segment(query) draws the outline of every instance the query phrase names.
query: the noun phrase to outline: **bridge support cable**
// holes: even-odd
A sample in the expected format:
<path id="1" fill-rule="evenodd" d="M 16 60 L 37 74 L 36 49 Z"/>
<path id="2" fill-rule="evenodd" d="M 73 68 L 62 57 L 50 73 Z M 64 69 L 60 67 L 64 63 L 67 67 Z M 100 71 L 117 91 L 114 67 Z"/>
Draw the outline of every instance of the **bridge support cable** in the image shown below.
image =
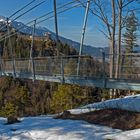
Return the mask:
<path id="1" fill-rule="evenodd" d="M 32 1 L 28 3 L 18 10 L 12 14 L 9 18 L 11 18 L 26 8 L 36 1 L 37 0 L 32 0 Z"/>
<path id="2" fill-rule="evenodd" d="M 9 18 L 7 18 L 7 33 L 9 37 L 8 40 L 10 47 L 10 53 L 12 61 L 13 77 L 15 78 L 16 76 L 15 63 L 15 55 L 13 49 L 13 45 L 12 44 L 10 35 L 11 29 L 9 21 Z"/>
<path id="3" fill-rule="evenodd" d="M 54 10 L 54 15 L 55 25 L 56 39 L 57 52 L 57 56 L 59 56 L 59 47 L 58 49 L 59 45 L 59 39 L 58 30 L 58 26 L 57 13 L 56 0 L 53 0 Z"/>
<path id="4" fill-rule="evenodd" d="M 57 12 L 57 14 L 61 14 L 72 9 L 77 7 L 81 5 L 82 4 L 79 4 L 75 5 L 71 7 L 69 7 L 61 11 Z M 50 16 L 44 19 L 37 22 L 36 24 L 38 24 L 48 20 L 54 18 L 54 14 L 53 16 Z M 35 20 L 41 19 L 39 17 L 25 24 L 28 25 L 30 24 Z M 6 36 L 6 38 L 8 38 L 7 34 L 5 35 L 3 36 L 0 38 L 0 41 L 4 40 L 4 37 Z M 24 28 L 24 26 L 23 26 L 19 28 L 17 29 L 19 30 Z M 53 10 L 51 13 L 50 11 L 47 15 L 46 13 L 46 16 L 52 13 L 53 12 L 54 12 Z M 12 36 L 16 34 L 16 32 L 12 34 L 9 35 Z M 58 9 L 56 10 L 61 9 L 62 5 L 61 7 L 57 8 Z M 43 17 L 44 17 L 44 16 L 43 15 Z"/>
<path id="5" fill-rule="evenodd" d="M 3 56 L 1 56 L 2 61 L 3 59 L 2 63 L 3 61 L 2 66 L 2 70 L 1 68 L 3 74 L 5 71 L 4 63 L 4 59 L 6 55 L 5 53 L 6 51 L 6 39 L 7 39 L 5 35 L 4 39 L 4 43 L 3 46 L 4 44 L 3 49 Z"/>
<path id="6" fill-rule="evenodd" d="M 36 20 L 34 20 L 34 23 L 32 33 L 32 37 L 30 51 L 30 56 L 29 67 L 29 71 L 30 69 L 33 77 L 33 81 L 35 81 L 35 67 L 34 62 L 33 53 L 34 39 L 35 32 L 36 24 Z"/>
<path id="7" fill-rule="evenodd" d="M 90 6 L 91 0 L 88 0 L 87 3 L 85 14 L 83 27 L 82 32 L 81 40 L 80 45 L 79 55 L 78 59 L 77 70 L 77 76 L 79 76 L 80 69 L 81 57 L 80 57 L 82 54 L 84 42 L 85 37 L 85 33 L 87 24 L 88 16 Z"/>
<path id="8" fill-rule="evenodd" d="M 28 7 L 36 1 L 38 0 L 32 0 L 32 1 L 25 5 L 21 8 L 8 17 L 8 19 L 12 18 L 14 16 Z M 12 22 L 16 20 L 17 19 L 19 19 L 17 18 L 22 16 L 19 16 L 17 17 L 13 20 L 12 21 Z M 1 27 L 0 30 L 4 29 L 5 27 L 5 25 Z M 36 8 L 36 7 L 35 6 L 35 8 Z M 32 10 L 32 9 L 31 8 L 31 10 Z M 29 10 L 28 11 L 29 13 Z M 26 14 L 26 13 L 25 12 L 25 14 Z M 21 13 L 21 15 L 22 15 L 22 14 Z"/>
<path id="9" fill-rule="evenodd" d="M 34 9 L 38 7 L 47 1 L 44 1 L 46 0 L 43 1 L 32 7 L 23 13 L 13 19 L 12 21 L 14 21 L 26 14 Z"/>

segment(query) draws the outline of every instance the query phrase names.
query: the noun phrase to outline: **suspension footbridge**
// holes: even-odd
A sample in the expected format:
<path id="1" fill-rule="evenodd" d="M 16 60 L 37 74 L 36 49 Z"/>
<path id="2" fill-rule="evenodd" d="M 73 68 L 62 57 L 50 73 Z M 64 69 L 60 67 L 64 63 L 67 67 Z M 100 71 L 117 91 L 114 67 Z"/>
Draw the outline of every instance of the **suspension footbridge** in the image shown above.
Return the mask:
<path id="1" fill-rule="evenodd" d="M 32 37 L 31 44 L 29 52 L 31 57 L 27 58 L 16 58 L 14 53 L 14 49 L 11 42 L 11 37 L 19 32 L 17 31 L 13 33 L 11 30 L 11 26 L 9 22 L 9 19 L 14 16 L 32 3 L 33 1 L 29 3 L 22 8 L 17 11 L 8 18 L 6 24 L 3 28 L 6 26 L 6 33 L 1 37 L 0 42 L 7 39 L 9 43 L 10 53 L 10 59 L 5 59 L 1 54 L 0 61 L 0 76 L 11 76 L 15 78 L 21 78 L 36 80 L 40 80 L 52 82 L 64 83 L 71 84 L 75 84 L 83 86 L 88 86 L 113 89 L 133 90 L 140 91 L 140 54 L 121 54 L 120 59 L 121 57 L 121 63 L 117 64 L 116 59 L 119 54 L 113 54 L 117 56 L 114 59 L 114 63 L 112 67 L 119 67 L 119 73 L 120 73 L 118 78 L 114 78 L 115 73 L 111 73 L 113 78 L 110 78 L 109 69 L 110 62 L 109 58 L 111 58 L 112 54 L 105 54 L 103 53 L 100 58 L 87 56 L 82 54 L 83 47 L 87 22 L 88 18 L 88 14 L 90 10 L 90 0 L 86 0 L 86 5 L 78 0 L 69 2 L 57 8 L 56 5 L 56 1 L 54 0 L 54 11 L 48 13 L 28 23 L 33 23 L 32 28 Z M 57 15 L 63 12 L 71 9 L 82 4 L 86 10 L 85 9 L 85 13 L 80 46 L 79 55 L 69 56 L 61 55 L 57 54 L 57 56 L 43 57 L 34 57 L 33 55 L 34 45 L 34 41 L 36 26 L 39 23 L 54 17 L 55 28 L 56 34 L 56 41 L 59 42 L 57 19 Z M 13 19 L 15 20 L 24 15 L 31 10 L 37 7 L 46 1 L 42 1 L 35 6 Z M 72 7 L 67 8 L 60 11 L 56 11 L 73 3 L 77 4 Z M 50 15 L 50 14 L 54 13 L 54 16 Z M 131 65 L 127 61 L 132 62 Z M 58 47 L 56 43 L 56 48 Z M 6 46 L 2 47 L 5 48 Z M 48 16 L 50 17 L 45 17 Z"/>
<path id="2" fill-rule="evenodd" d="M 84 86 L 88 86 L 104 88 L 131 90 L 134 90 L 139 91 L 140 89 L 140 66 L 139 68 L 140 60 L 140 56 L 137 54 L 133 54 L 133 58 L 131 55 L 131 59 L 135 60 L 135 64 L 132 65 L 134 66 L 127 65 L 127 61 L 122 63 L 121 68 L 121 73 L 120 78 L 114 79 L 116 78 L 109 78 L 109 74 L 108 65 L 109 65 L 108 58 L 101 57 L 99 58 L 93 58 L 88 56 L 72 56 L 50 57 L 44 57 L 29 59 L 13 59 L 15 60 L 7 59 L 1 59 L 1 76 L 11 76 L 15 78 L 22 78 L 34 80 L 41 80 L 45 81 L 62 83 L 73 84 Z M 80 67 L 78 75 L 77 74 L 77 68 L 79 57 L 80 57 Z M 131 69 L 131 73 L 129 72 Z"/>

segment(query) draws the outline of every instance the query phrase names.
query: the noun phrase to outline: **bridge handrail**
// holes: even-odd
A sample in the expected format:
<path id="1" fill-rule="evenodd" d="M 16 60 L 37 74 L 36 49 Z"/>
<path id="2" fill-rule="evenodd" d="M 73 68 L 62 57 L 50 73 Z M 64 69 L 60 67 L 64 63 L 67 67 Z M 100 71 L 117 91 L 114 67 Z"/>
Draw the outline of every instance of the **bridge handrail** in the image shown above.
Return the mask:
<path id="1" fill-rule="evenodd" d="M 125 53 L 119 54 L 115 53 L 114 55 L 116 56 L 118 55 L 123 56 L 136 56 L 140 57 L 140 53 Z M 104 54 L 107 56 L 109 56 L 114 54 L 106 53 Z"/>
<path id="2" fill-rule="evenodd" d="M 78 57 L 83 58 L 93 58 L 91 56 L 87 55 L 80 55 L 82 56 L 76 55 L 69 55 L 67 56 L 53 56 L 39 57 L 33 57 L 34 60 L 47 59 L 59 59 L 72 58 L 80 58 Z M 32 58 L 14 58 L 14 60 L 29 60 Z M 1 58 L 1 60 L 7 61 L 11 61 L 13 59 L 11 58 Z"/>

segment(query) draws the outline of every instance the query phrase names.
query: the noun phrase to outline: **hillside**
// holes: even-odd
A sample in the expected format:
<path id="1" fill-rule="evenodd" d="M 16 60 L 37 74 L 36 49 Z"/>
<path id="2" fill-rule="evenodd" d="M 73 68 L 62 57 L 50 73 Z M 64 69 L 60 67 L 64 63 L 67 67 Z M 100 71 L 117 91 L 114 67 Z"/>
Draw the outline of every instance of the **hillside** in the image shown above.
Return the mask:
<path id="1" fill-rule="evenodd" d="M 21 22 L 13 21 L 14 22 L 8 21 L 11 22 L 12 27 L 19 31 L 20 32 L 24 34 L 26 34 L 31 35 L 32 33 L 32 27 L 26 25 Z M 86 54 L 96 57 L 98 57 L 102 55 L 102 48 L 90 46 L 91 45 L 84 45 L 83 53 Z M 39 25 L 36 29 L 35 34 L 36 36 L 40 36 L 40 37 L 44 36 L 46 32 L 49 32 L 50 33 L 50 37 L 55 40 L 56 38 L 56 37 L 55 33 L 54 33 L 46 28 L 44 27 L 39 27 Z M 60 38 L 61 42 L 62 42 L 69 45 L 70 46 L 74 48 L 78 51 L 79 51 L 79 49 L 80 43 L 64 37 L 60 36 Z M 0 16 L 0 27 L 1 27 L 6 24 L 6 18 L 2 16 Z M 106 53 L 107 51 L 108 53 L 108 47 L 103 46 L 103 47 Z M 2 29 L 5 30 L 5 29 L 6 28 Z"/>

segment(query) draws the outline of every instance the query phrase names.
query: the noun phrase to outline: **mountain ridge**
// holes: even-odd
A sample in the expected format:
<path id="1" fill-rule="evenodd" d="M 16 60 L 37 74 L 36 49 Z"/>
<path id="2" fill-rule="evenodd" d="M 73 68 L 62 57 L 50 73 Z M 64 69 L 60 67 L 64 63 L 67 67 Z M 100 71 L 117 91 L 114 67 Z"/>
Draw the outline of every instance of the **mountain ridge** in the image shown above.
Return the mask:
<path id="1" fill-rule="evenodd" d="M 102 47 L 104 48 L 98 47 L 94 47 L 90 45 L 84 45 L 83 50 L 83 54 L 87 54 L 95 57 L 98 57 L 102 55 L 102 50 L 106 51 L 105 52 L 106 54 L 109 50 L 108 47 Z M 9 20 L 9 22 L 13 28 L 22 33 L 30 35 L 32 34 L 32 27 L 28 26 L 21 22 L 15 21 L 13 21 Z M 49 32 L 52 39 L 56 40 L 56 36 L 54 32 L 51 31 L 45 27 L 37 26 L 35 31 L 35 35 L 38 36 L 44 36 L 46 32 Z M 59 37 L 60 41 L 64 43 L 66 43 L 71 46 L 71 47 L 77 49 L 75 50 L 79 51 L 80 43 L 64 37 L 60 36 Z M 4 26 L 2 25 L 6 25 L 7 19 L 6 17 L 2 16 L 0 16 L 0 28 Z M 6 28 L 2 29 L 5 30 L 6 30 Z"/>

